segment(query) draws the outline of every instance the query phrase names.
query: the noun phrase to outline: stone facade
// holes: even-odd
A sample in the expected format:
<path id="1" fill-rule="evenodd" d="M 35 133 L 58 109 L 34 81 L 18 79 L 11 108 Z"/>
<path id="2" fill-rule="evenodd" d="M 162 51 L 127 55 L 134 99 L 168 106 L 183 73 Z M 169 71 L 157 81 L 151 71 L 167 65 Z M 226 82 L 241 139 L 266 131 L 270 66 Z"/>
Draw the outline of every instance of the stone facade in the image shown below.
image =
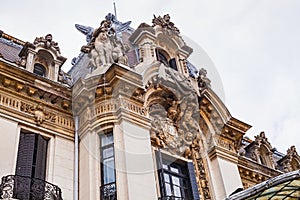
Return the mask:
<path id="1" fill-rule="evenodd" d="M 0 162 L 0 177 L 16 173 L 20 132 L 40 134 L 48 140 L 45 181 L 58 185 L 62 191 L 62 199 L 69 200 L 86 199 L 131 199 L 169 199 L 175 196 L 179 199 L 223 199 L 239 188 L 247 188 L 275 176 L 300 168 L 300 158 L 294 146 L 289 149 L 286 155 L 277 151 L 268 140 L 265 133 L 261 132 L 253 141 L 244 136 L 251 126 L 233 117 L 212 88 L 205 69 L 198 70 L 189 63 L 188 59 L 193 50 L 182 38 L 179 30 L 170 19 L 169 15 L 154 17 L 151 25 L 143 23 L 135 30 L 130 27 L 130 22 L 122 23 L 116 20 L 113 15 L 109 13 L 96 29 L 81 25 L 76 25 L 77 29 L 87 36 L 87 44 L 83 45 L 81 54 L 72 61 L 73 66 L 69 73 L 62 72 L 61 67 L 66 59 L 62 56 L 57 42 L 53 41 L 51 34 L 36 38 L 33 43 L 24 42 L 0 31 L 0 108 L 0 119 L 1 135 L 0 156 L 4 162 Z M 177 185 L 166 180 L 165 176 L 176 178 L 180 177 L 189 185 L 183 185 L 183 181 Z M 112 132 L 113 138 L 112 143 L 107 145 L 104 138 Z M 181 175 L 174 175 L 174 166 L 180 166 L 182 171 Z M 108 157 L 112 162 L 106 164 L 107 152 L 105 148 L 113 148 Z M 3 182 L 0 188 L 1 198 L 7 190 Z M 10 54 L 2 53 L 4 45 L 12 49 Z M 110 173 L 108 166 L 112 166 L 114 173 Z M 164 163 L 164 159 L 168 160 L 169 165 Z"/>

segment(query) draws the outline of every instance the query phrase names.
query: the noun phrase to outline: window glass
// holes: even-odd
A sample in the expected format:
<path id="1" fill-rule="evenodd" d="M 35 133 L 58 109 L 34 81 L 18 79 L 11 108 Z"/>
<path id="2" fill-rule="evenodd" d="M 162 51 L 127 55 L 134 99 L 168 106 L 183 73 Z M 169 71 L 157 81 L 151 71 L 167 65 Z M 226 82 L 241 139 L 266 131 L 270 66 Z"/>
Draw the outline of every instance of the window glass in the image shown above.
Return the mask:
<path id="1" fill-rule="evenodd" d="M 172 177 L 172 181 L 174 185 L 178 185 L 179 187 L 180 183 L 179 178 L 174 176 Z"/>
<path id="2" fill-rule="evenodd" d="M 105 184 L 113 182 L 115 182 L 115 175 L 114 164 L 114 160 L 113 158 L 109 158 L 111 159 L 104 160 L 103 166 L 104 170 L 103 168 L 103 174 L 106 176 L 102 177 L 105 179 L 103 180 L 104 184 Z"/>
<path id="3" fill-rule="evenodd" d="M 103 159 L 110 157 L 111 157 L 115 154 L 114 153 L 113 147 L 110 147 L 106 149 L 103 149 Z"/>
<path id="4" fill-rule="evenodd" d="M 102 135 L 101 138 L 101 145 L 102 147 L 110 144 L 113 144 L 113 138 L 112 134 L 108 134 L 106 135 Z"/>
<path id="5" fill-rule="evenodd" d="M 100 136 L 100 141 L 101 145 L 100 149 L 101 155 L 101 179 L 103 185 L 115 182 L 115 166 L 114 151 L 113 134 L 111 133 L 107 134 L 104 134 Z"/>
<path id="6" fill-rule="evenodd" d="M 166 196 L 172 196 L 172 194 L 171 185 L 166 183 L 165 186 L 166 192 Z"/>
<path id="7" fill-rule="evenodd" d="M 176 186 L 174 186 L 174 196 L 177 197 L 181 197 L 181 192 L 180 187 Z"/>
<path id="8" fill-rule="evenodd" d="M 160 166 L 162 166 L 160 170 L 161 175 L 162 175 L 160 180 L 162 188 L 161 189 L 161 195 L 163 200 L 165 196 L 165 198 L 168 199 L 172 198 L 177 198 L 192 199 L 191 194 L 192 194 L 188 173 L 187 175 L 188 169 L 184 168 L 187 168 L 187 164 L 181 161 L 177 161 L 173 159 L 167 160 L 169 159 L 164 159 L 163 155 L 159 161 L 160 162 L 162 162 Z M 170 161 L 172 160 L 173 162 Z"/>
<path id="9" fill-rule="evenodd" d="M 46 68 L 42 65 L 37 63 L 37 64 L 34 65 L 34 69 L 33 73 L 34 73 L 40 76 L 45 77 L 46 75 Z"/>
<path id="10" fill-rule="evenodd" d="M 170 182 L 169 175 L 168 174 L 164 174 L 164 181 L 168 183 Z"/>
<path id="11" fill-rule="evenodd" d="M 170 167 L 172 172 L 179 173 L 179 170 L 177 168 L 171 167 Z"/>

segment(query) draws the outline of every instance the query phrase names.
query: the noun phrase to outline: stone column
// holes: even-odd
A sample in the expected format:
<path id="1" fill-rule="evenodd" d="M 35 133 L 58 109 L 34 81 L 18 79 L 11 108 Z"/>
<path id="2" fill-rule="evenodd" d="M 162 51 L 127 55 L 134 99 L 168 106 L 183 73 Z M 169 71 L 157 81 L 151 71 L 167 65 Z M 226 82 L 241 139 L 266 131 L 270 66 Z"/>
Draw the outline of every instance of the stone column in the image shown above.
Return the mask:
<path id="1" fill-rule="evenodd" d="M 34 57 L 36 54 L 36 52 L 31 49 L 28 49 L 28 52 L 26 64 L 26 70 L 30 71 L 28 72 L 33 72 L 34 67 L 33 65 L 33 61 Z"/>
<path id="2" fill-rule="evenodd" d="M 208 154 L 209 158 L 209 169 L 211 176 L 212 187 L 213 189 L 215 199 L 224 199 L 227 197 L 238 188 L 243 188 L 242 182 L 240 176 L 238 169 L 237 162 L 238 164 L 238 158 L 236 154 L 227 150 L 220 148 L 215 146 Z"/>
<path id="3" fill-rule="evenodd" d="M 142 127 L 124 119 L 121 119 L 118 124 L 116 124 L 114 129 L 115 147 L 116 178 L 117 180 L 117 192 L 118 198 L 120 197 L 124 200 L 158 199 L 157 195 L 153 157 L 151 146 L 150 138 L 149 129 Z"/>

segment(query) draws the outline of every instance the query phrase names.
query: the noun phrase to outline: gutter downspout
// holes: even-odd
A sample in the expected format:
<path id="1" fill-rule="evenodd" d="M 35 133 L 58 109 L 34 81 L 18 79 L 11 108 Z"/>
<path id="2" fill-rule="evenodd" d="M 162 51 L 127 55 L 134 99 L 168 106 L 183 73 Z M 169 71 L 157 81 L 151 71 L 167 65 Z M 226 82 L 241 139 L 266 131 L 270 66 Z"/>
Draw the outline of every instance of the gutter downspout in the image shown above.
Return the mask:
<path id="1" fill-rule="evenodd" d="M 78 148 L 79 144 L 78 135 L 78 115 L 75 115 L 74 122 L 75 120 L 75 138 L 74 155 L 74 200 L 78 200 L 78 189 L 79 183 L 78 176 L 79 172 L 78 170 L 79 162 L 78 154 L 79 150 Z"/>

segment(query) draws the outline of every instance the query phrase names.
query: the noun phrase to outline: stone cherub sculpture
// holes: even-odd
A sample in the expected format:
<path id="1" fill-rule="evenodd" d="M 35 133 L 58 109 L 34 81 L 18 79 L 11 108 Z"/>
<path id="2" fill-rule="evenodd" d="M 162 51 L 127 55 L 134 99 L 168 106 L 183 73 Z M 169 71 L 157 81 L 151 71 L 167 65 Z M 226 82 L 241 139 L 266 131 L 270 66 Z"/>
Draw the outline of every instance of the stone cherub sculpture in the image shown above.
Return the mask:
<path id="1" fill-rule="evenodd" d="M 89 53 L 89 57 L 91 58 L 91 64 L 94 68 L 95 67 L 107 66 L 115 62 L 121 63 L 123 64 L 127 64 L 127 57 L 124 53 L 129 49 L 119 40 L 118 40 L 115 34 L 115 30 L 111 27 L 111 23 L 108 19 L 104 19 L 101 23 L 99 28 L 95 29 L 93 33 L 89 43 L 81 48 L 81 51 L 85 53 Z"/>

